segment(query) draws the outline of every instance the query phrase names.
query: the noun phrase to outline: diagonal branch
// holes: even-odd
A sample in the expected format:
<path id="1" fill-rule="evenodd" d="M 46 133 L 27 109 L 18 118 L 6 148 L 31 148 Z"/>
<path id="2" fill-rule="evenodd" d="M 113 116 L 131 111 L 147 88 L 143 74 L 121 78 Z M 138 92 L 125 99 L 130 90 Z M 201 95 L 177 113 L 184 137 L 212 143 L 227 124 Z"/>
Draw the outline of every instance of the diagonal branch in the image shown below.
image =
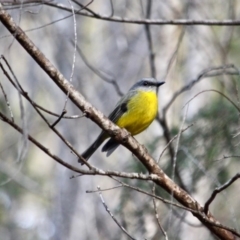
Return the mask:
<path id="1" fill-rule="evenodd" d="M 49 149 L 44 146 L 34 138 L 30 135 L 28 133 L 27 137 L 32 143 L 57 162 L 70 170 L 75 171 L 73 172 L 79 173 L 83 175 L 90 175 L 113 176 L 134 179 L 149 180 L 153 181 L 159 178 L 158 177 L 158 176 L 154 174 L 131 173 L 130 173 L 114 171 L 107 170 L 107 171 L 93 167 L 92 164 L 90 170 L 81 169 L 74 166 L 66 162 L 57 156 L 52 153 Z M 20 133 L 23 134 L 23 129 L 22 129 L 10 119 L 0 112 L 0 119 L 4 122 L 8 124 Z"/>
<path id="2" fill-rule="evenodd" d="M 174 94 L 170 100 L 163 109 L 163 115 L 165 116 L 169 108 L 173 103 L 179 95 L 180 95 L 184 92 L 193 89 L 191 88 L 200 81 L 205 78 L 215 77 L 217 76 L 226 74 L 227 75 L 239 75 L 239 72 L 237 68 L 232 64 L 227 64 L 229 65 L 225 65 L 216 67 L 211 67 L 205 70 L 198 75 L 196 79 L 194 79 L 189 83 L 184 86 L 176 92 Z"/>
<path id="3" fill-rule="evenodd" d="M 97 188 L 99 191 L 99 195 L 101 200 L 104 207 L 108 213 L 112 218 L 114 221 L 118 226 L 130 239 L 135 240 L 137 240 L 131 236 L 126 230 L 118 221 L 112 213 L 109 208 L 105 202 L 101 192 L 101 190 L 99 186 Z"/>
<path id="4" fill-rule="evenodd" d="M 221 192 L 231 185 L 232 184 L 238 179 L 240 178 L 240 173 L 238 173 L 227 182 L 221 186 L 215 189 L 212 193 L 210 197 L 206 202 L 204 206 L 204 211 L 206 214 L 209 210 L 209 207 L 210 205 L 213 201 L 217 195 L 217 194 Z"/>

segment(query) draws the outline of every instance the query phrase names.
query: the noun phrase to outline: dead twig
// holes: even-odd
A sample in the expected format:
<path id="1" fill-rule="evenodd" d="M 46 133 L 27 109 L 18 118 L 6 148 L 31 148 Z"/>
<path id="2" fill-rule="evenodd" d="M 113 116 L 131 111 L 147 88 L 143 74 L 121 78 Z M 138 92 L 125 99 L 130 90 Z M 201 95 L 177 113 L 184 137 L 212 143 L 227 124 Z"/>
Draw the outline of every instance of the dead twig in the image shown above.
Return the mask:
<path id="1" fill-rule="evenodd" d="M 99 195 L 102 203 L 109 215 L 111 216 L 113 220 L 118 226 L 130 239 L 135 240 L 137 240 L 131 236 L 126 230 L 118 221 L 111 212 L 104 200 L 103 196 L 102 195 L 100 187 L 98 185 L 97 189 L 99 190 Z"/>
<path id="2" fill-rule="evenodd" d="M 224 184 L 221 186 L 217 188 L 215 188 L 215 189 L 212 193 L 210 197 L 206 202 L 204 206 L 204 212 L 207 214 L 208 213 L 210 204 L 211 204 L 217 195 L 217 194 L 221 192 L 231 185 L 232 184 L 239 178 L 240 178 L 240 173 L 237 173 L 237 174 Z"/>

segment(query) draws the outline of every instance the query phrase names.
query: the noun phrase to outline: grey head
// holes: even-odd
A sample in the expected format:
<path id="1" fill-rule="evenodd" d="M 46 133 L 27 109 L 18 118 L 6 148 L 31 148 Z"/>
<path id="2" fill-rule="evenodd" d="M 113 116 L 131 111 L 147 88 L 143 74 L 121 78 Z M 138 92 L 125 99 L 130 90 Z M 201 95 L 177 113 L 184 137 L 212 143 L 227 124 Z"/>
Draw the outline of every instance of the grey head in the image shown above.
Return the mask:
<path id="1" fill-rule="evenodd" d="M 142 79 L 137 82 L 131 87 L 129 91 L 141 90 L 148 91 L 157 91 L 158 87 L 165 83 L 164 81 L 159 81 L 153 78 L 144 78 Z"/>

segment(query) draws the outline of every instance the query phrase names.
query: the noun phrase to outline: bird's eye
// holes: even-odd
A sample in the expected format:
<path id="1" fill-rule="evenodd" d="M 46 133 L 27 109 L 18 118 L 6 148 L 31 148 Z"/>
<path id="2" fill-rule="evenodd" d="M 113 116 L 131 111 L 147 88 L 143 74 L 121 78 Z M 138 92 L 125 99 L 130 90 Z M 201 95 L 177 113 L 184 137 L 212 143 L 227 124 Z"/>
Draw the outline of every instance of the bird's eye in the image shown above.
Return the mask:
<path id="1" fill-rule="evenodd" d="M 143 84 L 144 86 L 148 86 L 149 85 L 147 81 L 144 81 Z"/>

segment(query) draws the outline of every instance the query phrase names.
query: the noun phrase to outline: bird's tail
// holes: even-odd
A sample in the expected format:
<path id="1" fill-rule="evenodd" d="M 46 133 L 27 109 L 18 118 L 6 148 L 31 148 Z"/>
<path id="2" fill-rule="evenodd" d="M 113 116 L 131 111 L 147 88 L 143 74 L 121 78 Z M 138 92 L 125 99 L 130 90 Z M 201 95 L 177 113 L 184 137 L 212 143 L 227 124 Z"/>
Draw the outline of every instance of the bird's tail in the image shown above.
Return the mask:
<path id="1" fill-rule="evenodd" d="M 98 138 L 96 140 L 88 149 L 84 151 L 81 155 L 85 160 L 88 160 L 92 155 L 98 148 L 106 138 L 107 137 L 103 135 L 105 134 L 100 134 Z M 79 158 L 78 161 L 79 162 L 83 165 L 84 164 Z"/>
<path id="2" fill-rule="evenodd" d="M 103 152 L 107 152 L 107 157 L 111 155 L 120 144 L 115 140 L 111 138 L 109 138 L 111 139 L 107 141 L 107 143 L 103 146 L 102 151 Z"/>

